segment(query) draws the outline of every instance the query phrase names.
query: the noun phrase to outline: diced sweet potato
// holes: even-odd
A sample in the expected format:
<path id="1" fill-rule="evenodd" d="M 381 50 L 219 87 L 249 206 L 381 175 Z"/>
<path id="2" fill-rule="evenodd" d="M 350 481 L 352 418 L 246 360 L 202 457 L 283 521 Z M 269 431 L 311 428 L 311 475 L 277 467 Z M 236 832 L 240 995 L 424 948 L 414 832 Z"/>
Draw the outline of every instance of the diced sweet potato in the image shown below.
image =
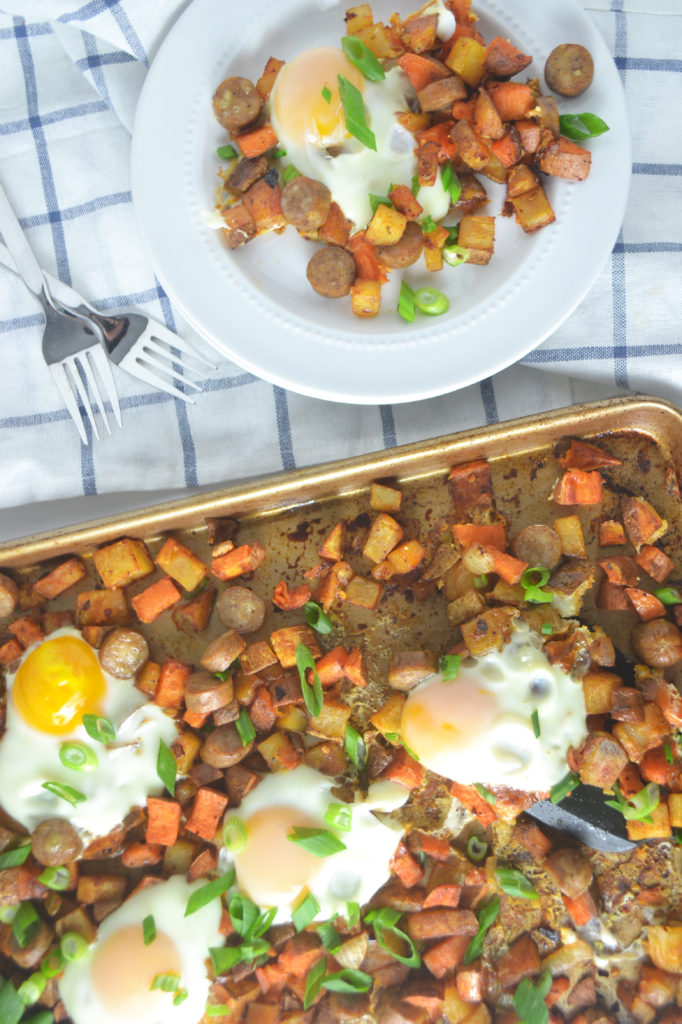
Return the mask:
<path id="1" fill-rule="evenodd" d="M 345 545 L 346 530 L 345 521 L 339 521 L 332 529 L 318 550 L 320 557 L 336 562 L 341 560 L 343 557 Z"/>
<path id="2" fill-rule="evenodd" d="M 235 249 L 240 247 L 256 236 L 257 228 L 254 220 L 250 212 L 241 201 L 231 206 L 221 209 L 221 215 L 226 225 L 221 229 L 223 237 L 230 249 Z"/>
<path id="3" fill-rule="evenodd" d="M 639 553 L 643 545 L 653 545 L 667 530 L 669 524 L 658 514 L 649 501 L 642 497 L 628 497 L 621 498 L 621 507 L 624 527 L 630 541 Z"/>
<path id="4" fill-rule="evenodd" d="M 138 594 L 131 598 L 131 603 L 140 621 L 147 623 L 154 621 L 158 616 L 178 602 L 181 598 L 181 594 L 171 579 L 167 577 L 154 583 Z"/>
<path id="5" fill-rule="evenodd" d="M 62 563 L 46 575 L 33 584 L 33 589 L 50 601 L 85 577 L 86 573 L 85 567 L 80 559 L 73 557 Z"/>
<path id="6" fill-rule="evenodd" d="M 404 185 L 397 185 L 389 193 L 389 197 L 392 201 L 396 209 L 402 213 L 408 221 L 415 220 L 419 218 L 423 212 L 423 208 L 413 194 L 408 186 Z M 396 509 L 389 507 L 383 511 L 395 511 Z"/>
<path id="7" fill-rule="evenodd" d="M 284 227 L 286 223 L 281 206 L 281 190 L 278 184 L 271 185 L 266 178 L 262 178 L 251 186 L 243 195 L 242 203 L 255 224 L 257 231 L 275 230 Z"/>
<path id="8" fill-rule="evenodd" d="M 221 817 L 228 801 L 228 797 L 208 787 L 200 787 L 197 791 L 186 821 L 186 829 L 209 841 L 213 840 Z"/>
<path id="9" fill-rule="evenodd" d="M 173 621 L 178 629 L 185 632 L 201 632 L 207 628 L 217 596 L 217 592 L 214 586 L 207 586 L 189 601 L 174 610 L 172 614 Z"/>
<path id="10" fill-rule="evenodd" d="M 538 166 L 544 173 L 573 181 L 581 181 L 586 179 L 590 171 L 591 159 L 591 152 L 563 136 L 553 139 L 540 149 L 538 157 Z M 525 116 L 526 111 L 520 116 Z"/>
<path id="11" fill-rule="evenodd" d="M 269 98 L 276 76 L 280 69 L 285 62 L 271 56 L 266 63 L 263 73 L 257 81 L 256 88 L 260 96 L 265 100 Z"/>
<path id="12" fill-rule="evenodd" d="M 255 571 L 262 563 L 265 557 L 265 549 L 257 543 L 242 545 L 212 559 L 211 572 L 221 580 L 228 580 L 233 579 L 243 574 Z"/>

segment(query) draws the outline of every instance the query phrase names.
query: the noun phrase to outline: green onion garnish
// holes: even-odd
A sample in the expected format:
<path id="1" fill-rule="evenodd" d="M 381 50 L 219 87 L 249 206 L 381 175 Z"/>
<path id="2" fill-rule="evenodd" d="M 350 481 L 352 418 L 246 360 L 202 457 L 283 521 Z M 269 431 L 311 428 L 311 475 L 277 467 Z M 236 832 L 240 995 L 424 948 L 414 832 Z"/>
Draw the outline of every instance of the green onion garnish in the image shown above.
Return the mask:
<path id="1" fill-rule="evenodd" d="M 580 782 L 579 775 L 570 771 L 567 775 L 550 789 L 550 799 L 552 803 L 560 803 Z"/>
<path id="2" fill-rule="evenodd" d="M 664 743 L 664 754 L 666 762 L 671 766 L 674 762 L 673 752 L 669 743 Z"/>
<path id="3" fill-rule="evenodd" d="M 222 834 L 224 846 L 227 850 L 234 854 L 241 854 L 246 847 L 248 835 L 247 829 L 243 820 L 235 815 L 230 815 L 224 820 Z"/>
<path id="4" fill-rule="evenodd" d="M 396 926 L 402 912 L 394 908 L 384 907 L 369 911 L 364 918 L 365 923 L 373 925 L 376 938 L 382 948 L 391 954 L 398 961 L 409 967 L 419 967 L 421 963 L 421 958 L 410 936 Z M 396 951 L 395 944 L 396 939 L 407 952 L 403 954 Z"/>
<path id="5" fill-rule="evenodd" d="M 472 835 L 467 842 L 466 851 L 468 857 L 475 863 L 481 863 L 485 858 L 488 851 L 488 844 L 475 835 Z"/>
<path id="6" fill-rule="evenodd" d="M 333 631 L 333 624 L 330 618 L 320 605 L 313 601 L 308 601 L 304 606 L 304 613 L 307 624 L 316 631 L 322 635 L 327 635 Z"/>
<path id="7" fill-rule="evenodd" d="M 345 734 L 345 748 L 347 756 L 356 768 L 360 770 L 364 768 L 366 761 L 366 746 L 363 738 L 357 730 L 352 725 L 347 724 Z"/>
<path id="8" fill-rule="evenodd" d="M 309 971 L 306 977 L 306 981 L 304 993 L 303 1009 L 308 1010 L 315 1000 L 321 989 L 323 980 L 326 970 L 326 958 L 322 957 Z"/>
<path id="9" fill-rule="evenodd" d="M 561 134 L 570 139 L 579 141 L 598 137 L 611 129 L 601 118 L 594 114 L 587 112 L 579 114 L 568 114 L 560 115 L 559 120 Z"/>
<path id="10" fill-rule="evenodd" d="M 234 884 L 235 878 L 235 871 L 232 869 L 219 878 L 205 884 L 193 892 L 190 896 L 187 903 L 184 915 L 186 917 L 199 910 L 209 903 L 218 898 L 230 888 Z"/>
<path id="11" fill-rule="evenodd" d="M 497 881 L 502 891 L 509 895 L 531 899 L 538 899 L 540 896 L 530 881 L 519 871 L 513 868 L 499 867 L 496 870 L 496 875 Z"/>
<path id="12" fill-rule="evenodd" d="M 86 801 L 87 797 L 81 792 L 70 786 L 55 782 L 49 781 L 42 784 L 43 788 L 68 802 L 74 806 L 82 802 Z"/>
<path id="13" fill-rule="evenodd" d="M 452 681 L 457 677 L 462 659 L 460 655 L 444 655 L 440 658 L 439 667 L 443 682 L 448 682 Z"/>
<path id="14" fill-rule="evenodd" d="M 287 165 L 282 172 L 282 178 L 285 184 L 297 177 L 301 176 L 300 173 L 294 165 Z"/>
<path id="15" fill-rule="evenodd" d="M 539 713 L 537 709 L 534 709 L 531 716 L 531 721 L 534 734 L 535 738 L 539 738 L 541 734 L 541 730 L 539 718 Z"/>
<path id="16" fill-rule="evenodd" d="M 386 732 L 384 735 L 385 739 L 391 743 L 402 746 L 412 758 L 416 761 L 420 760 L 417 754 L 412 750 L 408 746 L 405 742 L 400 733 L 394 732 Z"/>
<path id="17" fill-rule="evenodd" d="M 544 1001 L 551 987 L 552 977 L 549 970 L 545 968 L 540 975 L 536 986 L 527 976 L 521 979 L 513 995 L 513 1004 L 519 1019 L 529 1024 L 546 1024 L 549 1019 L 549 1011 Z"/>
<path id="18" fill-rule="evenodd" d="M 57 976 L 63 970 L 64 964 L 64 957 L 60 947 L 55 947 L 47 953 L 41 962 L 40 969 L 47 979 Z"/>
<path id="19" fill-rule="evenodd" d="M 377 151 L 376 139 L 372 131 L 367 124 L 364 103 L 360 91 L 344 76 L 338 73 L 337 78 L 340 97 L 343 109 L 347 131 L 368 148 Z"/>
<path id="20" fill-rule="evenodd" d="M 227 160 L 235 158 L 237 155 L 237 151 L 232 145 L 228 144 L 221 146 L 217 149 L 217 154 L 220 159 Z"/>
<path id="21" fill-rule="evenodd" d="M 286 149 L 281 148 L 277 148 L 271 154 L 273 159 L 281 159 L 287 155 Z M 206 582 L 207 578 L 205 577 L 203 582 Z"/>
<path id="22" fill-rule="evenodd" d="M 381 204 L 390 207 L 394 206 L 391 200 L 388 196 L 385 196 L 369 193 L 368 198 L 373 215 Z"/>
<path id="23" fill-rule="evenodd" d="M 175 758 L 171 751 L 164 741 L 160 739 L 157 757 L 156 770 L 159 778 L 171 796 L 174 794 L 175 783 L 177 774 L 177 763 Z"/>
<path id="24" fill-rule="evenodd" d="M 242 707 L 238 718 L 234 724 L 240 737 L 243 747 L 247 746 L 256 738 L 256 731 L 247 710 Z"/>
<path id="25" fill-rule="evenodd" d="M 86 744 L 78 741 L 62 742 L 59 748 L 59 756 L 60 760 L 63 765 L 76 771 L 93 771 L 98 765 L 98 759 L 94 750 Z"/>
<path id="26" fill-rule="evenodd" d="M 348 969 L 342 971 L 327 975 L 322 982 L 322 987 L 330 991 L 345 993 L 359 993 L 368 991 L 372 984 L 372 977 L 368 974 L 360 970 Z"/>
<path id="27" fill-rule="evenodd" d="M 297 932 L 303 931 L 315 918 L 319 914 L 321 909 L 318 903 L 311 893 L 307 893 L 304 898 L 292 912 L 292 921 Z"/>
<path id="28" fill-rule="evenodd" d="M 446 245 L 443 249 L 443 260 L 449 265 L 455 267 L 467 261 L 470 256 L 470 250 L 465 247 L 454 244 L 452 245 Z"/>
<path id="29" fill-rule="evenodd" d="M 613 786 L 617 799 L 605 801 L 606 805 L 620 811 L 626 820 L 641 821 L 648 823 L 653 823 L 651 813 L 658 807 L 660 800 L 660 793 L 659 786 L 654 783 L 649 783 L 638 792 L 628 799 L 624 797 L 617 783 Z"/>
<path id="30" fill-rule="evenodd" d="M 205 1007 L 204 1010 L 205 1015 L 210 1017 L 217 1016 L 225 1016 L 234 1014 L 234 1007 L 223 1004 L 210 1004 Z"/>
<path id="31" fill-rule="evenodd" d="M 217 976 L 226 974 L 238 963 L 242 961 L 241 951 L 239 947 L 210 947 L 209 951 L 215 972 Z"/>
<path id="32" fill-rule="evenodd" d="M 320 678 L 315 667 L 314 659 L 308 647 L 302 643 L 298 643 L 295 654 L 304 702 L 311 716 L 316 718 L 320 715 L 323 705 L 323 693 Z M 307 682 L 306 673 L 309 668 L 313 673 L 313 684 L 312 688 Z"/>
<path id="33" fill-rule="evenodd" d="M 436 316 L 444 314 L 449 308 L 449 299 L 440 291 L 430 287 L 417 290 L 414 297 L 416 307 L 421 311 L 432 316 Z"/>
<path id="34" fill-rule="evenodd" d="M 673 605 L 682 604 L 682 594 L 678 588 L 673 586 L 667 586 L 654 590 L 654 596 L 665 605 Z"/>
<path id="35" fill-rule="evenodd" d="M 331 102 L 332 94 L 330 89 L 325 85 L 321 91 L 321 95 L 325 102 L 329 104 Z"/>
<path id="36" fill-rule="evenodd" d="M 441 166 L 440 172 L 443 189 L 449 194 L 452 205 L 456 204 L 461 194 L 462 188 L 460 180 L 458 176 L 454 171 L 449 161 Z"/>
<path id="37" fill-rule="evenodd" d="M 543 622 L 541 628 L 541 633 L 544 635 L 549 636 L 553 635 L 554 629 L 553 625 L 548 622 Z"/>
<path id="38" fill-rule="evenodd" d="M 230 899 L 228 908 L 231 922 L 236 932 L 245 939 L 249 939 L 253 937 L 253 932 L 260 913 L 258 906 L 249 898 L 239 893 L 235 893 Z"/>
<path id="39" fill-rule="evenodd" d="M 16 942 L 22 950 L 27 947 L 34 936 L 40 925 L 40 919 L 35 909 L 30 901 L 21 903 L 11 923 L 12 927 L 12 933 Z"/>
<path id="40" fill-rule="evenodd" d="M 30 842 L 0 854 L 0 870 L 7 868 L 19 866 L 23 865 L 32 851 Z"/>
<path id="41" fill-rule="evenodd" d="M 189 994 L 188 990 L 184 988 L 180 988 L 175 994 L 172 1002 L 174 1006 L 179 1006 L 188 998 Z"/>
<path id="42" fill-rule="evenodd" d="M 437 226 L 435 222 L 431 216 L 427 215 L 420 223 L 420 227 L 421 226 L 424 233 L 429 233 L 435 230 Z"/>
<path id="43" fill-rule="evenodd" d="M 483 785 L 479 783 L 475 783 L 475 787 L 478 793 L 484 800 L 492 805 L 496 804 L 497 798 L 494 794 Z"/>
<path id="44" fill-rule="evenodd" d="M 22 982 L 17 991 L 18 996 L 27 1007 L 37 1002 L 44 990 L 47 982 L 45 975 L 38 971 L 32 974 Z"/>
<path id="45" fill-rule="evenodd" d="M 521 577 L 520 582 L 524 590 L 524 600 L 533 603 L 550 603 L 552 600 L 552 595 L 540 589 L 550 580 L 550 570 L 542 566 L 527 567 Z"/>
<path id="46" fill-rule="evenodd" d="M 369 80 L 375 82 L 384 80 L 385 73 L 375 54 L 356 36 L 343 36 L 341 42 L 343 51 L 348 60 Z"/>
<path id="47" fill-rule="evenodd" d="M 145 917 L 142 922 L 143 940 L 145 946 L 149 945 L 156 939 L 156 930 L 154 917 L 150 914 Z"/>
<path id="48" fill-rule="evenodd" d="M 408 322 L 413 322 L 415 315 L 415 299 L 413 289 L 407 284 L 405 280 L 402 280 L 399 295 L 397 311 L 399 316 Z"/>
<path id="49" fill-rule="evenodd" d="M 108 719 L 94 714 L 87 713 L 82 715 L 82 723 L 88 735 L 94 740 L 101 743 L 109 743 L 114 741 L 116 737 L 116 732 L 114 726 Z"/>
<path id="50" fill-rule="evenodd" d="M 482 575 L 475 576 L 473 582 L 476 589 L 484 589 L 488 584 L 488 578 L 486 574 L 480 574 Z"/>
<path id="51" fill-rule="evenodd" d="M 465 952 L 463 961 L 464 965 L 468 965 L 481 954 L 486 933 L 497 917 L 499 913 L 501 904 L 499 896 L 496 895 L 486 904 L 479 909 L 476 914 L 479 926 L 478 931 L 469 944 Z"/>
<path id="52" fill-rule="evenodd" d="M 338 950 L 342 943 L 341 937 L 334 927 L 331 920 L 321 923 L 317 928 L 317 933 L 324 949 L 332 954 Z"/>
<path id="53" fill-rule="evenodd" d="M 350 901 L 346 903 L 345 914 L 344 914 L 347 925 L 349 929 L 355 928 L 360 921 L 360 905 L 355 901 Z"/>
<path id="54" fill-rule="evenodd" d="M 352 807 L 348 804 L 336 802 L 331 802 L 325 813 L 324 818 L 325 822 L 331 827 L 346 832 L 350 831 L 352 818 Z"/>
<path id="55" fill-rule="evenodd" d="M 24 1004 L 13 985 L 9 980 L 4 980 L 0 986 L 0 1020 L 5 1024 L 19 1024 L 23 1016 L 25 1008 Z"/>
<path id="56" fill-rule="evenodd" d="M 71 931 L 63 934 L 60 941 L 60 948 L 62 956 L 66 962 L 75 962 L 81 959 L 87 953 L 88 944 L 84 937 L 77 932 Z"/>
<path id="57" fill-rule="evenodd" d="M 320 858 L 326 857 L 346 849 L 346 845 L 335 835 L 331 832 L 323 829 L 295 826 L 287 838 L 309 852 Z"/>
<path id="58" fill-rule="evenodd" d="M 416 198 L 421 189 L 421 186 L 419 182 L 418 174 L 413 175 L 411 180 L 410 189 L 414 197 Z"/>
<path id="59" fill-rule="evenodd" d="M 47 866 L 37 878 L 42 884 L 55 891 L 64 891 L 69 884 L 71 876 L 69 868 L 65 866 Z"/>
<path id="60" fill-rule="evenodd" d="M 153 979 L 150 988 L 152 990 L 159 990 L 170 993 L 178 990 L 180 981 L 180 975 L 176 973 L 158 973 Z"/>

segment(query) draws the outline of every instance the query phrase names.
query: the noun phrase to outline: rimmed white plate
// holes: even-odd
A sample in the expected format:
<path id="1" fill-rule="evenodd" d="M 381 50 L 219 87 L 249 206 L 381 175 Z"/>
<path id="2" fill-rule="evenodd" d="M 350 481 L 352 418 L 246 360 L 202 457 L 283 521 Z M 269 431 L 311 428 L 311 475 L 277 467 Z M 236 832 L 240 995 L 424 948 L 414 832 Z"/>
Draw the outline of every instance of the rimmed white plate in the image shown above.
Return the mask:
<path id="1" fill-rule="evenodd" d="M 591 51 L 596 75 L 588 92 L 572 100 L 560 100 L 561 113 L 596 112 L 612 130 L 588 144 L 594 154 L 590 176 L 581 184 L 546 178 L 546 189 L 557 218 L 554 224 L 529 237 L 512 218 L 496 217 L 496 251 L 489 266 L 446 268 L 437 276 L 413 267 L 405 275 L 412 286 L 435 285 L 450 297 L 449 313 L 437 318 L 420 316 L 408 325 L 395 313 L 399 274 L 383 290 L 381 315 L 368 321 L 353 317 L 349 300 L 326 300 L 312 292 L 304 272 L 313 247 L 289 228 L 281 235 L 270 233 L 231 253 L 210 221 L 219 163 L 214 152 L 228 139 L 212 115 L 211 98 L 218 83 L 232 73 L 257 79 L 269 55 L 285 60 L 314 45 L 337 45 L 344 32 L 345 4 L 331 0 L 277 0 L 249 5 L 235 0 L 194 0 L 165 39 L 148 74 L 138 107 L 132 149 L 133 199 L 160 281 L 188 321 L 218 351 L 264 379 L 303 394 L 336 401 L 370 404 L 410 401 L 447 393 L 485 378 L 518 360 L 552 333 L 578 305 L 598 275 L 615 243 L 624 214 L 631 169 L 630 138 L 625 99 L 616 67 L 600 34 L 575 0 L 548 0 L 529 6 L 526 0 L 474 0 L 485 40 L 501 33 L 534 59 L 526 74 L 541 77 L 546 55 L 560 42 L 580 42 Z M 485 212 L 499 214 L 504 190 L 483 179 L 492 199 Z M 386 20 L 395 8 L 394 0 L 373 0 L 374 19 Z M 399 10 L 404 16 L 419 5 L 403 0 Z"/>

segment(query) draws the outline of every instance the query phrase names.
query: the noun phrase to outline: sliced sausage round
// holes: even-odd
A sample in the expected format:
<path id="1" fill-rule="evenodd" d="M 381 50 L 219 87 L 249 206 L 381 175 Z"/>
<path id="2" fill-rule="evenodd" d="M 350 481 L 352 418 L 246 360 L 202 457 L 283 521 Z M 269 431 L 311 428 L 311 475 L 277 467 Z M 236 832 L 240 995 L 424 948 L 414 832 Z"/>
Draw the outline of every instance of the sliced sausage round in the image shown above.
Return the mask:
<path id="1" fill-rule="evenodd" d="M 14 611 L 17 605 L 19 597 L 19 591 L 17 585 L 11 578 L 0 572 L 0 619 L 10 616 Z"/>
<path id="2" fill-rule="evenodd" d="M 221 125 L 231 132 L 247 126 L 257 119 L 262 108 L 263 100 L 253 83 L 246 78 L 235 76 L 225 79 L 218 87 L 213 98 L 213 108 L 215 116 Z"/>
<path id="3" fill-rule="evenodd" d="M 682 658 L 682 634 L 677 626 L 669 620 L 664 618 L 658 618 L 641 623 L 634 628 L 632 634 L 632 642 L 637 655 L 650 667 L 664 668 L 677 664 Z"/>
<path id="4" fill-rule="evenodd" d="M 83 844 L 75 828 L 67 820 L 54 818 L 43 821 L 35 829 L 32 839 L 32 853 L 36 860 L 45 866 L 54 867 L 66 865 L 78 859 L 83 851 Z"/>
<path id="5" fill-rule="evenodd" d="M 201 665 L 210 673 L 220 673 L 226 671 L 239 655 L 247 644 L 243 639 L 234 629 L 230 629 L 210 642 L 205 649 L 201 657 Z"/>
<path id="6" fill-rule="evenodd" d="M 531 566 L 541 566 L 552 570 L 561 562 L 562 548 L 560 537 L 552 527 L 541 524 L 531 524 L 520 531 L 511 542 L 512 553 L 517 558 Z"/>
<path id="7" fill-rule="evenodd" d="M 593 873 L 591 864 L 578 850 L 571 848 L 559 848 L 550 852 L 544 862 L 544 866 L 556 883 L 561 892 L 571 899 L 577 899 L 588 889 L 592 881 Z"/>
<path id="8" fill-rule="evenodd" d="M 192 673 L 186 680 L 184 686 L 184 694 L 187 711 L 200 714 L 209 714 L 229 704 L 233 697 L 233 685 L 231 677 L 222 680 L 206 671 L 200 670 Z"/>
<path id="9" fill-rule="evenodd" d="M 423 249 L 424 239 L 421 227 L 414 221 L 409 221 L 399 241 L 392 245 L 379 246 L 377 250 L 379 258 L 384 265 L 393 269 L 404 269 L 414 264 L 420 257 Z"/>
<path id="10" fill-rule="evenodd" d="M 266 606 L 264 601 L 250 589 L 243 586 L 235 585 L 225 589 L 219 597 L 216 604 L 217 612 L 221 622 L 226 626 L 235 630 L 241 634 L 249 634 L 259 629 L 263 624 L 266 613 Z"/>
<path id="11" fill-rule="evenodd" d="M 287 183 L 282 190 L 281 199 L 282 212 L 287 221 L 300 231 L 307 232 L 314 231 L 323 224 L 328 215 L 332 200 L 331 192 L 323 183 L 304 176 L 298 176 Z"/>
<path id="12" fill-rule="evenodd" d="M 114 677 L 120 679 L 127 679 L 133 677 L 149 658 L 149 649 L 146 639 L 137 631 L 125 628 L 115 628 L 106 635 L 99 649 L 99 659 L 103 668 Z"/>
<path id="13" fill-rule="evenodd" d="M 546 83 L 551 90 L 563 96 L 570 97 L 577 96 L 586 90 L 593 80 L 594 70 L 593 60 L 588 50 L 580 44 L 561 44 L 554 48 L 549 55 L 545 64 L 544 74 Z"/>
<path id="14" fill-rule="evenodd" d="M 211 732 L 202 745 L 200 752 L 202 760 L 213 767 L 222 769 L 230 767 L 238 763 L 249 753 L 253 746 L 253 739 L 245 746 L 234 723 L 229 723 L 218 727 Z"/>
<path id="15" fill-rule="evenodd" d="M 341 298 L 349 293 L 356 276 L 356 267 L 354 257 L 346 250 L 336 246 L 329 246 L 316 252 L 309 261 L 306 272 L 308 280 L 315 291 L 326 298 Z"/>

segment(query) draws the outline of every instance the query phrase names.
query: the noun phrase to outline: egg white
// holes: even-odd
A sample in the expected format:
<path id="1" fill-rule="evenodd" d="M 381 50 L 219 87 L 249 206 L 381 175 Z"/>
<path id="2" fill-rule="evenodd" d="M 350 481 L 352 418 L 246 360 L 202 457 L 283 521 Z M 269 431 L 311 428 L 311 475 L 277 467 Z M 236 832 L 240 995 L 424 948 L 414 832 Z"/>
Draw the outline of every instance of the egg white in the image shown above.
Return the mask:
<path id="1" fill-rule="evenodd" d="M 59 983 L 59 993 L 74 1024 L 178 1024 L 196 1024 L 203 1017 L 210 983 L 205 969 L 209 947 L 222 946 L 224 940 L 220 934 L 221 902 L 217 898 L 189 916 L 184 916 L 189 895 L 204 882 L 189 883 L 182 877 L 177 876 L 141 890 L 127 900 L 101 923 L 95 942 L 82 959 L 67 964 Z M 120 977 L 123 984 L 131 971 L 140 970 L 140 990 L 134 1017 L 125 1015 L 120 1008 L 111 1005 L 98 987 L 93 977 L 93 965 L 107 941 L 125 928 L 132 928 L 138 948 L 133 944 L 124 953 L 127 959 L 125 963 L 115 962 L 110 955 L 104 962 L 113 979 Z M 154 942 L 145 948 L 141 941 L 143 920 L 149 915 L 153 916 L 157 937 L 161 934 L 170 939 L 181 964 L 179 985 L 189 993 L 183 1003 L 173 1006 L 173 993 L 149 989 L 154 977 L 147 977 L 141 964 L 147 952 L 154 953 Z"/>
<path id="2" fill-rule="evenodd" d="M 587 735 L 585 703 L 581 683 L 550 663 L 541 648 L 539 639 L 526 623 L 519 621 L 515 626 L 511 641 L 500 650 L 476 659 L 468 658 L 461 663 L 457 677 L 446 684 L 440 674 L 430 675 L 409 693 L 402 715 L 401 728 L 404 742 L 430 770 L 459 783 L 509 787 L 532 792 L 545 792 L 568 772 L 566 758 L 569 747 L 579 745 Z M 532 718 L 534 710 L 538 715 L 540 735 L 536 738 Z"/>
<path id="3" fill-rule="evenodd" d="M 160 793 L 163 788 L 155 769 L 160 739 L 170 746 L 177 734 L 177 727 L 159 706 L 149 703 L 131 679 L 118 680 L 102 669 L 106 689 L 100 713 L 111 721 L 116 730 L 116 740 L 107 746 L 90 738 L 82 725 L 58 735 L 44 733 L 30 725 L 17 710 L 12 699 L 12 688 L 17 672 L 7 676 L 7 703 L 6 730 L 0 741 L 0 776 L 2 783 L 0 802 L 6 813 L 31 831 L 42 821 L 55 817 L 67 818 L 81 832 L 91 836 L 103 836 L 119 825 L 131 808 L 145 803 L 147 795 Z M 60 744 L 69 741 L 79 741 L 87 744 L 96 754 L 99 763 L 93 771 L 77 771 L 64 765 L 59 758 Z M 86 800 L 74 806 L 41 786 L 47 780 L 70 786 L 86 796 Z M 62 636 L 83 637 L 74 627 L 64 627 L 48 635 L 43 643 Z M 21 664 L 39 646 L 35 644 L 23 654 Z"/>
<path id="4" fill-rule="evenodd" d="M 237 887 L 261 907 L 278 907 L 275 923 L 288 921 L 302 896 L 308 890 L 321 906 L 315 920 L 324 920 L 344 910 L 347 901 L 365 904 L 389 877 L 389 863 L 403 830 L 397 822 L 376 817 L 374 811 L 390 812 L 403 804 L 408 794 L 404 787 L 392 782 L 380 781 L 370 786 L 365 800 L 357 794 L 353 805 L 350 831 L 335 831 L 323 818 L 330 804 L 339 802 L 331 791 L 335 781 L 304 764 L 293 769 L 268 775 L 247 795 L 238 809 L 227 813 L 241 818 L 248 830 L 250 820 L 261 812 L 281 816 L 282 830 L 270 846 L 248 837 L 244 851 L 234 856 Z M 311 858 L 312 875 L 294 882 L 283 877 L 299 854 L 297 845 L 284 838 L 297 823 L 333 831 L 347 848 L 324 858 Z M 244 884 L 247 871 L 254 884 Z"/>

